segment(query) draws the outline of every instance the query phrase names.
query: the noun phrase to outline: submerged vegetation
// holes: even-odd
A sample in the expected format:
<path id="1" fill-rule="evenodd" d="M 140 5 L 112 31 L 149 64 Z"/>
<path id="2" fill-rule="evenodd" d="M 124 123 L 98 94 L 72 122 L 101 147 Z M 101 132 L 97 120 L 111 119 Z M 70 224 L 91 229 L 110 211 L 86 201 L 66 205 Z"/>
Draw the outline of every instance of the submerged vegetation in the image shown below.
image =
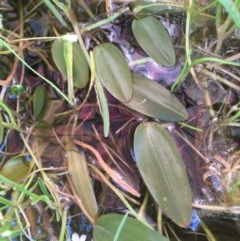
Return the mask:
<path id="1" fill-rule="evenodd" d="M 110 241 L 152 240 L 156 241 L 179 240 L 182 231 L 193 230 L 198 236 L 197 228 L 201 226 L 204 240 L 220 240 L 205 223 L 204 218 L 211 215 L 217 218 L 219 213 L 239 225 L 240 199 L 239 125 L 240 110 L 239 63 L 240 55 L 240 0 L 186 1 L 113 1 L 56 0 L 18 1 L 0 1 L 0 152 L 0 240 L 79 240 Z"/>

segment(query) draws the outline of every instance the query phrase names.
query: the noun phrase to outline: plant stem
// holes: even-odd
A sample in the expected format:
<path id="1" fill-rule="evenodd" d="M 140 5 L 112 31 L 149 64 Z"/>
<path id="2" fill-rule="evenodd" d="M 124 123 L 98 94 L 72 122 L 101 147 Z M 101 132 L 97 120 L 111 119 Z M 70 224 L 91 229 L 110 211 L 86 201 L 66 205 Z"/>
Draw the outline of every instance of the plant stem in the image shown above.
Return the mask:
<path id="1" fill-rule="evenodd" d="M 89 17 L 93 19 L 95 16 L 94 15 L 88 7 L 84 1 L 85 0 L 78 0 L 79 4 L 82 6 L 89 16 Z"/>

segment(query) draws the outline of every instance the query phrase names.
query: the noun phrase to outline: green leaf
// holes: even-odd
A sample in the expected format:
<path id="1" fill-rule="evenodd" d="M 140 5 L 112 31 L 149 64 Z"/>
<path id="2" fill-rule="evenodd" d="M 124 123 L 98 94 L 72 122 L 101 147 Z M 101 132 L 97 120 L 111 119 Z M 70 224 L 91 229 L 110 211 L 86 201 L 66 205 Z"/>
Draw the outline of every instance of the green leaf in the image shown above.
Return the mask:
<path id="1" fill-rule="evenodd" d="M 26 87 L 20 84 L 15 84 L 17 85 L 13 85 L 10 87 L 10 91 L 13 95 L 17 96 L 20 96 L 22 94 L 26 91 Z"/>
<path id="2" fill-rule="evenodd" d="M 125 222 L 121 228 L 122 228 L 117 240 L 120 241 L 136 241 L 140 240 L 147 241 L 167 241 L 167 239 L 159 233 L 149 228 L 136 219 L 129 217 L 127 217 L 125 221 Z M 97 220 L 96 224 L 93 229 L 93 235 L 94 241 L 113 241 L 116 234 L 119 229 L 119 227 L 122 223 L 122 221 L 124 217 L 123 215 L 115 214 L 106 214 L 108 215 L 103 215 Z"/>
<path id="3" fill-rule="evenodd" d="M 165 66 L 173 66 L 176 61 L 175 51 L 170 37 L 167 31 L 164 27 L 159 20 L 151 16 L 142 18 L 134 19 L 132 23 L 132 30 L 135 37 L 137 41 L 147 54 L 152 58 L 159 64 Z"/>
<path id="4" fill-rule="evenodd" d="M 68 28 L 68 26 L 61 14 L 60 12 L 50 0 L 43 0 L 44 2 L 56 18 L 62 25 L 63 26 L 67 28 Z"/>
<path id="5" fill-rule="evenodd" d="M 23 63 L 25 67 L 26 67 L 32 71 L 35 74 L 42 79 L 49 85 L 60 95 L 69 103 L 71 104 L 71 102 L 65 94 L 54 84 L 49 80 L 43 76 L 31 67 L 25 60 L 20 57 L 10 45 L 0 38 L 0 48 L 3 47 L 4 47 L 9 51 Z M 3 106 L 3 105 L 0 100 L 0 105 Z M 18 129 L 20 128 L 15 128 Z"/>
<path id="6" fill-rule="evenodd" d="M 119 239 L 119 237 L 126 222 L 128 215 L 128 213 L 126 213 L 123 218 L 119 226 L 118 227 L 118 228 L 115 234 L 114 239 L 113 241 L 118 241 Z"/>
<path id="7" fill-rule="evenodd" d="M 96 74 L 99 79 L 106 89 L 117 99 L 122 102 L 128 102 L 131 98 L 133 90 L 132 78 L 129 67 L 121 51 L 114 45 L 110 43 L 105 43 L 95 47 L 93 51 L 95 66 L 96 64 Z"/>
<path id="8" fill-rule="evenodd" d="M 51 100 L 47 99 L 47 101 L 46 106 L 45 106 L 43 115 L 41 115 L 41 118 L 39 124 L 38 122 L 38 127 L 40 128 L 44 128 L 46 131 L 46 128 L 52 125 L 53 125 L 54 122 L 56 118 L 55 117 L 58 108 L 60 108 L 61 104 L 61 100 Z"/>
<path id="9" fill-rule="evenodd" d="M 178 225 L 182 227 L 187 227 L 190 223 L 192 207 L 191 189 L 188 181 L 188 177 L 185 168 L 181 155 L 175 142 L 167 130 L 166 130 L 157 123 L 149 122 L 145 123 L 142 123 L 136 128 L 134 136 L 134 152 L 139 170 L 142 177 L 152 196 L 159 205 L 164 213 Z"/>
<path id="10" fill-rule="evenodd" d="M 24 155 L 18 155 L 20 156 L 16 156 L 8 160 L 3 167 L 0 172 L 0 176 L 1 175 L 11 180 L 11 181 L 18 182 L 22 180 L 28 176 L 33 166 L 33 162 L 27 160 L 28 157 Z"/>
<path id="11" fill-rule="evenodd" d="M 220 2 L 224 7 L 234 22 L 239 29 L 240 27 L 240 2 L 238 1 L 233 2 L 232 0 L 218 0 L 218 2 Z"/>
<path id="12" fill-rule="evenodd" d="M 75 87 L 79 88 L 83 88 L 87 85 L 89 78 L 89 69 L 87 61 L 83 51 L 80 46 L 77 42 L 73 42 L 72 44 L 73 58 L 73 73 L 72 71 L 73 77 L 73 82 Z M 58 39 L 53 42 L 51 52 L 52 50 L 52 53 L 53 59 L 57 67 L 65 77 L 66 79 L 68 75 L 67 72 L 66 62 L 64 58 L 64 40 L 63 40 Z"/>
<path id="13" fill-rule="evenodd" d="M 170 12 L 174 13 L 178 12 L 183 11 L 183 7 L 179 6 L 180 7 L 167 5 L 163 5 L 163 3 L 157 3 L 141 2 L 135 1 L 137 2 L 133 2 L 132 7 L 133 8 L 133 12 L 139 14 L 139 13 L 144 14 L 151 14 L 164 13 L 162 12 L 167 13 L 165 12 L 169 13 Z"/>
<path id="14" fill-rule="evenodd" d="M 98 208 L 96 199 L 91 181 L 89 172 L 86 159 L 85 158 L 82 154 L 74 150 L 68 150 L 67 153 L 68 170 L 70 175 L 70 179 L 72 180 L 74 186 L 79 199 L 81 200 L 81 203 L 84 209 L 83 212 L 86 211 L 86 217 L 90 216 L 95 221 L 98 215 Z M 71 142 L 67 144 L 71 146 Z"/>
<path id="15" fill-rule="evenodd" d="M 3 117 L 0 111 L 0 142 L 1 146 L 4 139 L 4 129 L 5 129 L 3 125 L 1 124 L 3 121 Z"/>
<path id="16" fill-rule="evenodd" d="M 8 120 L 8 122 L 6 122 L 1 119 L 0 118 L 0 123 L 3 127 L 12 128 L 17 130 L 20 131 L 20 129 L 17 124 L 13 115 L 10 108 L 2 101 L 0 99 L 0 107 L 5 110 L 8 115 L 10 122 L 10 124 Z"/>
<path id="17" fill-rule="evenodd" d="M 4 186 L 6 184 L 12 186 L 14 190 L 16 190 L 20 191 L 25 194 L 29 196 L 31 199 L 32 200 L 31 203 L 32 204 L 34 205 L 40 201 L 41 201 L 45 202 L 48 206 L 49 208 L 54 209 L 57 207 L 54 207 L 51 201 L 48 196 L 44 195 L 37 195 L 27 189 L 21 185 L 17 184 L 16 181 L 12 180 L 11 179 L 6 177 L 0 172 L 0 181 L 4 182 Z"/>
<path id="18" fill-rule="evenodd" d="M 68 96 L 70 101 L 71 100 L 73 106 L 75 98 L 74 93 L 73 73 L 73 42 L 68 40 L 64 40 L 63 49 L 65 64 L 66 64 L 67 74 L 68 92 Z"/>
<path id="19" fill-rule="evenodd" d="M 132 99 L 127 103 L 125 103 L 128 107 L 145 115 L 167 121 L 183 121 L 188 118 L 188 114 L 186 109 L 176 97 L 172 93 L 162 86 L 156 82 L 152 80 L 146 78 L 142 76 L 133 75 L 133 83 L 134 89 Z"/>
<path id="20" fill-rule="evenodd" d="M 110 128 L 110 121 L 109 110 L 106 97 L 104 93 L 104 90 L 101 83 L 97 77 L 96 76 L 95 83 L 95 89 L 97 97 L 98 103 L 102 117 L 104 126 L 103 125 L 104 133 L 104 137 L 108 137 Z"/>
<path id="21" fill-rule="evenodd" d="M 38 176 L 37 181 L 41 190 L 43 194 L 44 195 L 48 197 L 50 200 L 51 198 L 51 196 L 47 189 L 46 185 L 44 181 L 40 176 L 39 178 Z"/>
<path id="22" fill-rule="evenodd" d="M 36 120 L 38 120 L 42 117 L 44 110 L 46 106 L 46 99 L 47 95 L 45 86 L 43 85 L 39 85 L 36 89 L 33 95 L 33 113 Z"/>

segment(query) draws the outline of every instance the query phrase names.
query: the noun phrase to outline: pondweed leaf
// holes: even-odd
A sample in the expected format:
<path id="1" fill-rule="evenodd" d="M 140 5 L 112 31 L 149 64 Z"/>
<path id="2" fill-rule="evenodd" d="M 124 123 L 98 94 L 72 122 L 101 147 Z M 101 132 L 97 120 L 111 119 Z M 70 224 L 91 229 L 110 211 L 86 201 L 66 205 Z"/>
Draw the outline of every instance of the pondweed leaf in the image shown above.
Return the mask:
<path id="1" fill-rule="evenodd" d="M 105 214 L 107 215 L 103 215 L 97 220 L 96 224 L 93 229 L 93 235 L 94 241 L 113 241 L 118 230 L 120 225 L 122 225 L 120 234 L 119 232 L 117 241 L 136 241 L 140 240 L 145 241 L 167 241 L 167 238 L 166 238 L 156 231 L 149 228 L 136 219 L 129 217 L 127 217 L 123 224 L 122 223 L 124 216 L 119 214 Z"/>
<path id="2" fill-rule="evenodd" d="M 33 95 L 33 113 L 36 120 L 38 120 L 42 117 L 43 117 L 45 109 L 46 109 L 47 101 L 46 102 L 47 97 L 47 93 L 46 89 L 44 85 L 39 85 L 36 89 Z"/>
<path id="3" fill-rule="evenodd" d="M 32 169 L 34 164 L 30 159 L 30 161 L 26 160 L 30 157 L 29 156 L 21 155 L 17 156 L 16 156 L 8 160 L 4 165 L 0 172 L 0 176 L 1 175 L 12 181 L 17 182 L 21 181 L 27 177 Z"/>
<path id="4" fill-rule="evenodd" d="M 87 84 L 89 80 L 89 69 L 87 61 L 83 51 L 80 46 L 77 42 L 73 42 L 72 44 L 73 58 L 73 68 L 72 72 L 73 78 L 73 83 L 75 87 L 80 88 L 84 88 Z M 52 53 L 53 59 L 57 67 L 63 75 L 64 75 L 66 79 L 68 75 L 67 72 L 66 62 L 64 58 L 64 42 L 65 40 L 58 39 L 53 42 L 51 52 L 52 50 Z"/>
<path id="5" fill-rule="evenodd" d="M 82 207 L 84 208 L 83 212 L 85 213 L 87 217 L 91 217 L 92 221 L 96 219 L 98 215 L 98 207 L 89 172 L 86 159 L 85 159 L 84 155 L 79 152 L 75 150 L 69 149 L 66 154 L 67 158 L 68 168 L 69 174 L 79 199 L 80 199 Z"/>
<path id="6" fill-rule="evenodd" d="M 169 91 L 167 89 L 156 82 L 145 77 L 133 74 L 133 84 L 134 88 L 133 93 L 131 100 L 127 103 L 125 103 L 128 107 L 132 109 L 148 116 L 156 118 L 167 121 L 183 121 L 188 118 L 188 114 L 186 109 L 176 97 Z"/>
<path id="7" fill-rule="evenodd" d="M 132 23 L 132 30 L 135 37 L 137 41 L 147 54 L 159 64 L 165 66 L 173 66 L 176 61 L 175 51 L 170 37 L 167 31 L 164 27 L 161 22 L 154 17 L 149 16 L 141 18 L 134 19 Z"/>
<path id="8" fill-rule="evenodd" d="M 159 205 L 163 212 L 178 225 L 182 227 L 188 227 L 191 218 L 192 204 L 191 191 L 183 160 L 176 144 L 169 132 L 158 124 L 153 122 L 147 122 L 145 123 L 141 123 L 136 129 L 134 135 L 134 153 L 140 173 L 145 183 L 154 199 Z"/>
<path id="9" fill-rule="evenodd" d="M 99 79 L 105 88 L 117 99 L 122 102 L 127 102 L 131 99 L 133 90 L 132 78 L 129 67 L 121 51 L 114 45 L 110 43 L 105 43 L 95 47 L 93 51 L 95 65 L 96 67 L 96 74 Z"/>

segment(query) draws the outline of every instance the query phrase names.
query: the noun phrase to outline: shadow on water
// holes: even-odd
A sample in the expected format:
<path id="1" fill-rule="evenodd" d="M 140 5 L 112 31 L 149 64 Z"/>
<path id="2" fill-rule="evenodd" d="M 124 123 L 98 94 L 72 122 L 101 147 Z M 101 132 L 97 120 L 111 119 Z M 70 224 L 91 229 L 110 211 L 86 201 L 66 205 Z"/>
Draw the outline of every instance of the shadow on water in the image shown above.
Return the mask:
<path id="1" fill-rule="evenodd" d="M 240 224 L 235 221 L 228 218 L 219 217 L 215 216 L 217 217 L 208 218 L 204 217 L 201 219 L 211 232 L 215 239 L 210 239 L 207 235 L 205 231 L 202 227 L 200 227 L 194 232 L 190 230 L 186 231 L 186 230 L 181 229 L 173 224 L 172 228 L 177 236 L 177 238 L 173 236 L 169 230 L 170 237 L 171 236 L 170 240 L 173 241 L 207 241 L 211 240 L 222 241 L 238 241 L 240 236 L 240 230 L 239 225 Z"/>

